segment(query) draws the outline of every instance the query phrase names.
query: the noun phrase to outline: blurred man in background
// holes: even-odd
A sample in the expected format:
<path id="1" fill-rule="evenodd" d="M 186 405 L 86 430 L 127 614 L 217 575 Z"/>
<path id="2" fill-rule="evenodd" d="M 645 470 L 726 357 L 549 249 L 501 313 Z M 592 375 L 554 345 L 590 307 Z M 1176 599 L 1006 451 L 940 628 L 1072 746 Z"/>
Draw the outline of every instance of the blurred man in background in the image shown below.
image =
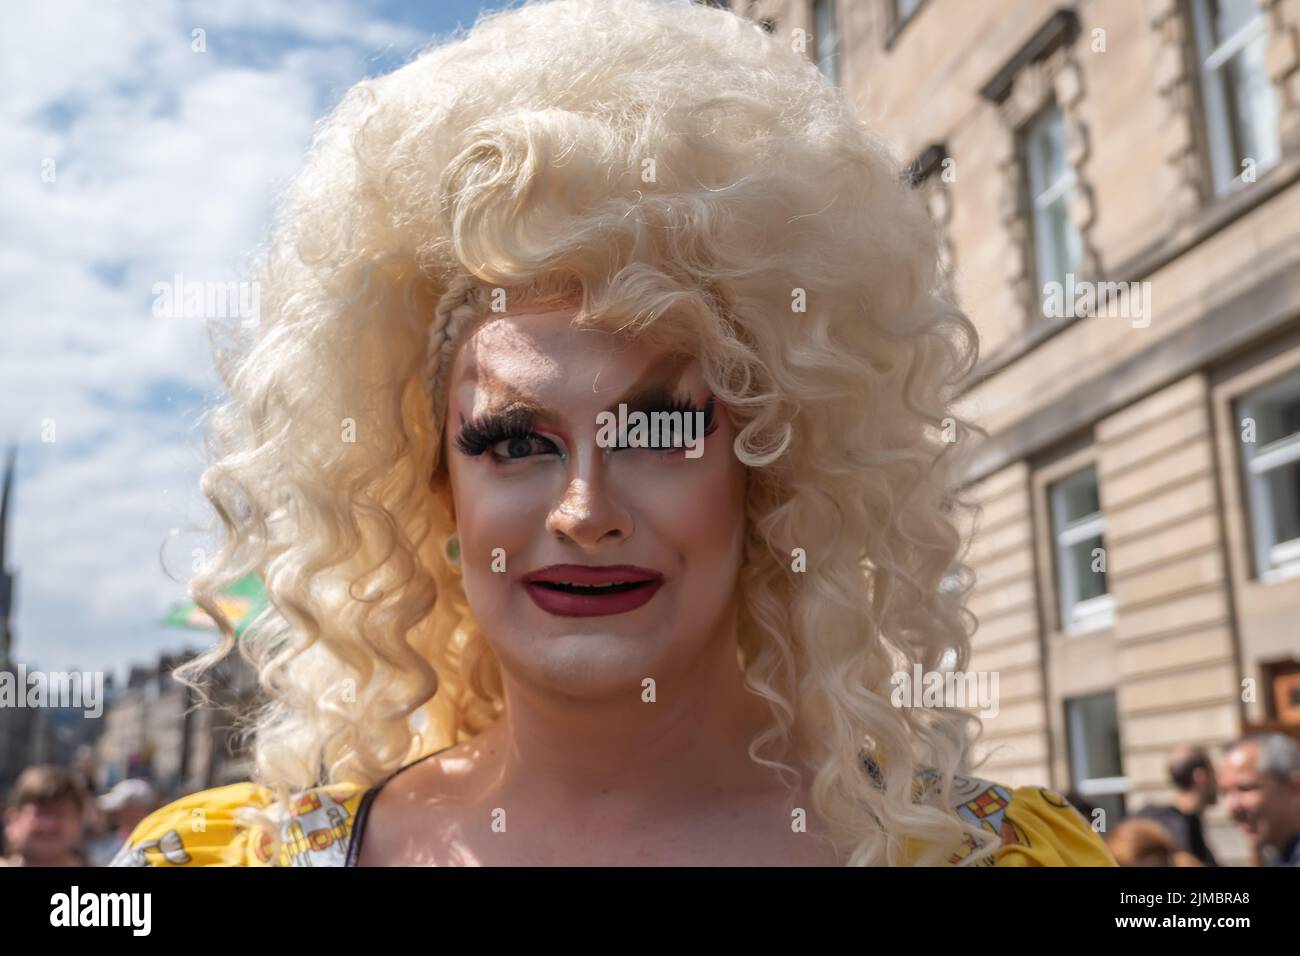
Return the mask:
<path id="1" fill-rule="evenodd" d="M 1300 866 L 1300 745 L 1282 733 L 1250 735 L 1229 746 L 1220 769 L 1220 780 L 1228 813 L 1253 843 L 1258 858 L 1263 865 Z"/>
<path id="2" fill-rule="evenodd" d="M 159 805 L 158 794 L 152 784 L 142 779 L 134 778 L 120 781 L 98 800 L 98 806 L 108 822 L 107 832 L 88 844 L 88 863 L 93 866 L 105 866 L 125 842 L 136 826 Z"/>
<path id="3" fill-rule="evenodd" d="M 19 776 L 4 815 L 6 845 L 9 856 L 0 860 L 0 866 L 84 866 L 85 861 L 80 852 L 85 794 L 75 774 L 67 769 L 51 765 L 38 765 L 26 769 Z"/>
<path id="4" fill-rule="evenodd" d="M 1218 799 L 1219 789 L 1213 764 L 1208 753 L 1202 747 L 1180 746 L 1169 755 L 1168 772 L 1176 792 L 1173 804 L 1146 806 L 1135 815 L 1140 818 L 1153 821 L 1164 827 L 1178 848 L 1190 854 L 1206 866 L 1218 866 L 1217 862 L 1205 838 L 1202 814 L 1206 808 L 1215 804 Z"/>

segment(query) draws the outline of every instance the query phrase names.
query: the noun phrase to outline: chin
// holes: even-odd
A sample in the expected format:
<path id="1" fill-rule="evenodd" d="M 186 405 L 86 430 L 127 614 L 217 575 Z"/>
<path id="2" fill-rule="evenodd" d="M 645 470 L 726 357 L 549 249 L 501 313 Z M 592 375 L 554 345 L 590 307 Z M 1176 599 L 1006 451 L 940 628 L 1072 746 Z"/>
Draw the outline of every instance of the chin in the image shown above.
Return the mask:
<path id="1" fill-rule="evenodd" d="M 666 676 L 666 656 L 658 634 L 606 626 L 587 630 L 562 630 L 521 637 L 513 647 L 494 647 L 503 667 L 521 682 L 547 692 L 588 699 L 603 699 L 642 694 L 642 680 L 652 678 L 661 686 Z"/>

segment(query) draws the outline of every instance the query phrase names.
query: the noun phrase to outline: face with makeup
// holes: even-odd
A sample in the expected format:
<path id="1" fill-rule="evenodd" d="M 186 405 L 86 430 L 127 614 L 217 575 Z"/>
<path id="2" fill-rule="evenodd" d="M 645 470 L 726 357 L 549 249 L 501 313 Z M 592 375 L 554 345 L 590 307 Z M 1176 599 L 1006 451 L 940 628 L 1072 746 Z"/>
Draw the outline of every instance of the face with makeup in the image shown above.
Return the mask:
<path id="1" fill-rule="evenodd" d="M 508 675 L 535 690 L 589 698 L 640 692 L 645 677 L 663 683 L 734 643 L 737 576 L 743 555 L 746 470 L 731 448 L 736 434 L 723 406 L 713 400 L 696 360 L 615 333 L 571 327 L 571 309 L 492 315 L 461 345 L 450 368 L 444 446 L 461 552 L 461 574 L 471 610 Z M 610 439 L 609 421 L 622 403 L 627 413 L 682 413 L 670 447 L 631 447 Z"/>

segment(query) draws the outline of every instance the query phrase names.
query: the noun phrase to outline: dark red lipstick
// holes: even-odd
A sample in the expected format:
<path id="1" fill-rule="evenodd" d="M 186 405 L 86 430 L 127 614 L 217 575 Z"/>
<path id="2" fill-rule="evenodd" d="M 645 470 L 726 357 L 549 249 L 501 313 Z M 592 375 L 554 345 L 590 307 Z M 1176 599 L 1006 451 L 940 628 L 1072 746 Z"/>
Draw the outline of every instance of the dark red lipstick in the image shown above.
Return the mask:
<path id="1" fill-rule="evenodd" d="M 664 583 L 663 575 L 655 571 L 630 565 L 594 566 L 565 564 L 550 566 L 523 576 L 522 583 L 536 606 L 549 613 L 566 617 L 604 616 L 629 612 L 649 602 Z"/>

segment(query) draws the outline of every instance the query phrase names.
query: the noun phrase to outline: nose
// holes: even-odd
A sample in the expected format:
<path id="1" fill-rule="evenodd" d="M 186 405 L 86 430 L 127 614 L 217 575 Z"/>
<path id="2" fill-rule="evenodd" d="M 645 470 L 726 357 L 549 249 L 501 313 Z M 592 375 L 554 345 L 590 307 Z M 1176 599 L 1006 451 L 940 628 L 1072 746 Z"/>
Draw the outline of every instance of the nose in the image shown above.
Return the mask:
<path id="1" fill-rule="evenodd" d="M 599 448 L 592 453 L 572 458 L 564 490 L 547 516 L 547 530 L 563 541 L 570 542 L 589 552 L 593 552 L 610 543 L 628 540 L 634 531 L 634 521 L 631 513 L 610 481 L 604 465 L 605 457 Z"/>

